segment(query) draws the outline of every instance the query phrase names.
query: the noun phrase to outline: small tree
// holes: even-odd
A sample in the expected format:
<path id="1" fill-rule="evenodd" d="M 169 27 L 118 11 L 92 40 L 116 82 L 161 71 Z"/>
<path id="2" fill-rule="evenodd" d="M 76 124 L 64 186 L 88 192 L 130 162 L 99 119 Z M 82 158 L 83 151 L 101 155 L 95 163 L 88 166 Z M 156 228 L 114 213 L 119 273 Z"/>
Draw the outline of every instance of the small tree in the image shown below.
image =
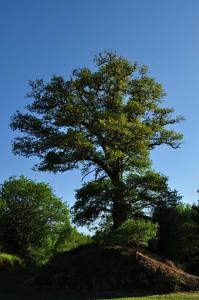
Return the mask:
<path id="1" fill-rule="evenodd" d="M 112 240 L 114 244 L 118 244 L 128 246 L 132 248 L 135 252 L 136 258 L 137 256 L 137 252 L 139 248 L 147 246 L 149 241 L 150 240 L 156 236 L 158 227 L 157 223 L 153 223 L 149 221 L 146 221 L 142 219 L 132 220 L 134 219 L 130 219 L 126 221 L 121 225 L 121 226 L 112 233 Z"/>
<path id="2" fill-rule="evenodd" d="M 37 183 L 22 176 L 18 179 L 13 177 L 3 183 L 0 192 L 0 203 L 1 210 L 0 215 L 1 237 L 1 242 L 4 249 L 19 254 L 27 259 L 35 259 L 38 257 L 40 261 L 44 257 L 48 258 L 52 252 L 61 233 L 65 235 L 65 239 L 70 233 L 71 227 L 69 219 L 68 209 L 65 203 L 55 196 L 50 186 L 44 183 Z"/>

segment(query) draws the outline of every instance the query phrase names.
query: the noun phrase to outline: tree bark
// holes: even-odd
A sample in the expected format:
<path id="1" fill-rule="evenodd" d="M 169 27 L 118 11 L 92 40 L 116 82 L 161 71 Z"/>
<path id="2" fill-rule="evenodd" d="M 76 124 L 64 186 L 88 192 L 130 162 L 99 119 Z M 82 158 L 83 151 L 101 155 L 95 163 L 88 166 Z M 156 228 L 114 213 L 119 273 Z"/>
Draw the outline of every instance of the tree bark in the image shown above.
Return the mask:
<path id="1" fill-rule="evenodd" d="M 121 224 L 127 220 L 128 216 L 128 210 L 127 205 L 125 202 L 125 196 L 124 194 L 125 190 L 125 186 L 123 182 L 118 178 L 118 180 L 116 180 L 112 181 L 113 184 L 115 188 L 115 195 L 113 203 L 112 211 L 113 225 L 113 229 L 117 229 Z"/>
<path id="2" fill-rule="evenodd" d="M 113 220 L 113 229 L 116 229 L 121 226 L 122 223 L 126 221 L 128 217 L 128 212 L 125 203 L 122 203 L 121 199 L 118 199 L 121 201 L 115 201 L 113 204 L 112 214 Z"/>

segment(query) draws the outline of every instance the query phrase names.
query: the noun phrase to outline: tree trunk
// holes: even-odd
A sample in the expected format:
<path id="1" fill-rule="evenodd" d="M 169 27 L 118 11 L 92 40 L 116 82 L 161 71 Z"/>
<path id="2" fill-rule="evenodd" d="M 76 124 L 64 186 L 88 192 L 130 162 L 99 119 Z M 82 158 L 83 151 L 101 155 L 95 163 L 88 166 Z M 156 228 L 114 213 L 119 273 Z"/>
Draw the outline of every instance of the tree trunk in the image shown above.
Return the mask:
<path id="1" fill-rule="evenodd" d="M 115 188 L 115 197 L 113 203 L 112 213 L 113 223 L 113 229 L 117 229 L 123 222 L 127 220 L 128 216 L 128 210 L 127 205 L 125 202 L 125 198 L 124 194 L 125 190 L 125 186 L 123 182 L 120 180 L 114 180 L 112 182 Z"/>
<path id="2" fill-rule="evenodd" d="M 121 201 L 115 201 L 113 204 L 112 216 L 113 218 L 113 229 L 117 229 L 122 223 L 126 221 L 128 217 L 128 212 L 125 203 L 122 203 L 121 199 L 118 199 Z"/>
<path id="3" fill-rule="evenodd" d="M 32 251 L 31 243 L 29 241 L 27 236 L 21 235 L 17 238 L 19 239 L 18 244 L 19 248 L 19 252 L 23 258 L 27 261 L 30 261 L 31 259 L 31 249 Z"/>

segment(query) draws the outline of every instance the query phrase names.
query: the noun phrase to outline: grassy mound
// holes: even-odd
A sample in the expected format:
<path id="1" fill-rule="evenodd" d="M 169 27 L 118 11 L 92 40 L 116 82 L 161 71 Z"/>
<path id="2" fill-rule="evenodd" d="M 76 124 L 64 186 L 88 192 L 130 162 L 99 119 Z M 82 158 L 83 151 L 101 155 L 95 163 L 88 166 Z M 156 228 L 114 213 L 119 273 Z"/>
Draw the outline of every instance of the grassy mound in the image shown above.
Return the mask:
<path id="1" fill-rule="evenodd" d="M 23 265 L 23 264 L 22 260 L 18 257 L 17 256 L 5 253 L 0 253 L 0 271 L 3 270 L 3 271 L 6 270 L 14 269 Z"/>
<path id="2" fill-rule="evenodd" d="M 90 246 L 91 247 L 81 247 L 62 254 L 54 258 L 43 270 L 36 280 L 36 284 L 65 289 L 69 292 L 76 292 L 99 296 L 114 296 L 138 295 L 141 291 L 147 293 L 165 293 L 179 291 L 199 290 L 199 278 L 188 274 L 179 269 L 174 263 L 163 258 L 147 253 L 138 252 L 137 259 L 130 249 L 119 247 L 110 247 L 98 248 Z"/>

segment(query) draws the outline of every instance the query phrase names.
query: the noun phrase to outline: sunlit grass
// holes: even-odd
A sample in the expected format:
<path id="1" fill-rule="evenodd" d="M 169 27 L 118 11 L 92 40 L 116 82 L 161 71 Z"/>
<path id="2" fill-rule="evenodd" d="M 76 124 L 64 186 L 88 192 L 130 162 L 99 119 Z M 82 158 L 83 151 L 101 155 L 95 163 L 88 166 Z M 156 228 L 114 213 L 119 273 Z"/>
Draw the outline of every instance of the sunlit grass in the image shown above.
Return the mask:
<path id="1" fill-rule="evenodd" d="M 197 292 L 191 292 L 189 293 L 179 293 L 163 295 L 149 296 L 139 297 L 121 298 L 112 298 L 112 300 L 135 300 L 133 299 L 140 300 L 194 300 L 199 299 L 199 293 Z"/>
<path id="2" fill-rule="evenodd" d="M 18 257 L 17 256 L 5 253 L 0 253 L 0 268 L 2 264 L 4 267 L 5 265 L 13 267 L 19 265 L 23 264 L 22 263 L 22 260 Z"/>

